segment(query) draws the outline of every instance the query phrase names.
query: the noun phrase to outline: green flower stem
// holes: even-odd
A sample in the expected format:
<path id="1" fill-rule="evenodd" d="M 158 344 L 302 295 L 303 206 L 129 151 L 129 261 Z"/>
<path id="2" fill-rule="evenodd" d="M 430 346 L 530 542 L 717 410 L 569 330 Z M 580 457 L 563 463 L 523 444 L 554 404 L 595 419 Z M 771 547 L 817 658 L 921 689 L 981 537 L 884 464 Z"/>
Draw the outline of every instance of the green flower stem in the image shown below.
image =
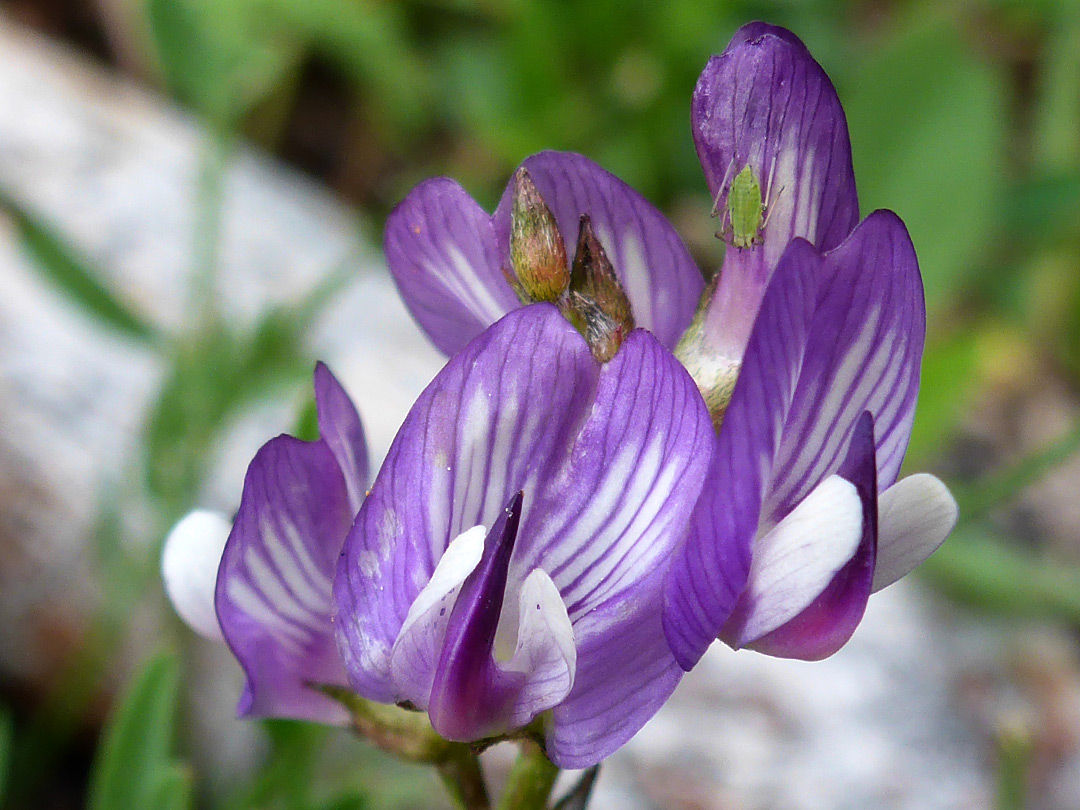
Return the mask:
<path id="1" fill-rule="evenodd" d="M 530 740 L 526 740 L 521 745 L 521 750 L 510 772 L 506 787 L 498 804 L 498 810 L 542 810 L 546 807 L 559 770 L 549 759 L 538 744 Z"/>
<path id="2" fill-rule="evenodd" d="M 435 765 L 456 806 L 462 810 L 490 810 L 490 802 L 477 756 L 468 745 L 445 740 L 433 730 L 425 714 L 367 700 L 342 687 L 324 684 L 317 686 L 321 691 L 341 704 L 349 711 L 355 731 L 383 750 L 404 760 Z"/>
<path id="3" fill-rule="evenodd" d="M 1030 767 L 1033 750 L 1033 744 L 1030 732 L 1022 727 L 1004 728 L 999 731 L 997 743 L 998 755 L 998 770 L 996 810 L 1023 810 L 1027 805 L 1027 799 Z"/>
<path id="4" fill-rule="evenodd" d="M 491 805 L 477 755 L 466 745 L 459 743 L 448 743 L 450 756 L 436 765 L 443 782 L 459 810 L 490 810 Z"/>
<path id="5" fill-rule="evenodd" d="M 232 150 L 232 140 L 228 135 L 211 128 L 206 134 L 201 153 L 195 198 L 195 229 L 193 234 L 191 306 L 194 322 L 205 327 L 216 322 L 218 315 L 216 280 L 219 262 L 224 220 L 225 186 L 228 160 Z"/>

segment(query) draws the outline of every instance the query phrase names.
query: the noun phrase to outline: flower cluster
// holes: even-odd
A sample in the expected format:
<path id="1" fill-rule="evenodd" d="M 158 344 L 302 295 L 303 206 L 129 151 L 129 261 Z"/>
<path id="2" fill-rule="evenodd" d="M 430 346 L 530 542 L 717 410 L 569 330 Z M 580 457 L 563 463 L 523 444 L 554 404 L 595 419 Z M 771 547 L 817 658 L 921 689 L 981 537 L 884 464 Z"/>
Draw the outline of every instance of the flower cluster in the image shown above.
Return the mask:
<path id="1" fill-rule="evenodd" d="M 669 221 L 635 191 L 581 155 L 545 151 L 524 161 L 491 216 L 449 178 L 422 182 L 392 213 L 386 225 L 385 254 L 399 290 L 419 325 L 450 360 L 412 407 L 369 491 L 366 446 L 357 410 L 324 365 L 314 374 L 320 441 L 275 437 L 254 457 L 215 577 L 190 531 L 177 530 L 167 547 L 165 582 L 183 616 L 227 642 L 248 675 L 239 713 L 345 723 L 350 715 L 331 695 L 343 692 L 426 712 L 435 731 L 447 740 L 475 742 L 533 733 L 558 767 L 590 767 L 628 740 L 662 704 L 715 638 L 777 656 L 817 659 L 839 650 L 859 624 L 870 594 L 906 575 L 944 541 L 956 519 L 955 503 L 941 482 L 926 474 L 897 480 L 913 420 L 926 325 L 916 254 L 901 220 L 886 210 L 860 219 L 845 118 L 835 90 L 798 38 L 783 30 L 756 22 L 740 30 L 724 53 L 709 60 L 692 97 L 692 130 L 727 250 L 722 267 L 708 285 Z"/>

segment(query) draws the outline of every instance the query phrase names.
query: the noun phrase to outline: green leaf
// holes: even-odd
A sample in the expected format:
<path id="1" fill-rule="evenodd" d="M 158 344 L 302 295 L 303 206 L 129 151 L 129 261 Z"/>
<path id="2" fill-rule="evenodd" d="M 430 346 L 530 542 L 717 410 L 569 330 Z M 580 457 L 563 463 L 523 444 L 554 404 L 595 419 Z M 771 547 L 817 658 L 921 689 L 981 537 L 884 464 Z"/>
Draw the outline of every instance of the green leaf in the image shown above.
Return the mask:
<path id="1" fill-rule="evenodd" d="M 917 12 L 893 36 L 874 44 L 851 74 L 854 82 L 841 90 L 851 130 L 855 166 L 863 213 L 880 207 L 895 210 L 907 224 L 919 256 L 929 307 L 939 307 L 971 277 L 994 233 L 1006 172 L 1004 145 L 1006 84 L 1000 72 L 980 59 L 967 44 L 949 11 L 919 4 Z"/>
<path id="2" fill-rule="evenodd" d="M 1080 61 L 1076 57 L 1080 44 L 1080 10 L 1075 3 L 1063 4 L 1061 17 L 1048 27 L 1048 37 L 1036 75 L 1040 78 L 1035 101 L 1035 152 L 1043 166 L 1059 168 L 1075 168 L 1080 166 L 1080 105 L 1076 102 L 1080 95 Z"/>
<path id="3" fill-rule="evenodd" d="M 358 86 L 372 92 L 383 103 L 372 106 L 373 111 L 390 119 L 400 135 L 411 135 L 417 131 L 420 123 L 429 113 L 431 94 L 429 78 L 430 70 L 426 69 L 409 41 L 409 22 L 405 9 L 399 4 L 367 0 L 252 0 L 251 5 L 276 20 L 278 25 L 300 33 L 311 47 L 317 49 L 338 64 Z"/>
<path id="4" fill-rule="evenodd" d="M 1042 243 L 1063 235 L 1070 235 L 1075 232 L 1075 225 L 1080 214 L 1080 171 L 1068 171 L 1037 176 L 1017 185 L 1008 195 L 1005 213 L 1008 233 L 1023 234 L 1024 239 L 1032 243 Z"/>
<path id="5" fill-rule="evenodd" d="M 155 770 L 149 794 L 149 800 L 145 807 L 155 810 L 190 810 L 193 802 L 193 779 L 191 771 L 187 767 L 177 764 L 174 764 Z"/>
<path id="6" fill-rule="evenodd" d="M 124 698 L 114 710 L 105 729 L 96 755 L 89 788 L 88 810 L 140 810 L 159 806 L 152 801 L 161 796 L 163 790 L 177 788 L 174 776 L 162 773 L 174 767 L 170 759 L 178 694 L 179 666 L 175 656 L 162 654 L 148 662 L 136 678 Z"/>
<path id="7" fill-rule="evenodd" d="M 101 272 L 75 250 L 53 229 L 8 195 L 0 193 L 0 205 L 13 220 L 24 248 L 33 260 L 34 265 L 50 283 L 92 317 L 112 328 L 143 341 L 154 341 L 157 336 L 152 326 L 115 296 L 101 280 Z"/>
<path id="8" fill-rule="evenodd" d="M 283 28 L 268 25 L 250 0 L 146 0 L 146 13 L 155 48 L 167 86 L 182 99 L 225 128 L 231 127 L 269 94 L 298 59 L 298 46 Z"/>

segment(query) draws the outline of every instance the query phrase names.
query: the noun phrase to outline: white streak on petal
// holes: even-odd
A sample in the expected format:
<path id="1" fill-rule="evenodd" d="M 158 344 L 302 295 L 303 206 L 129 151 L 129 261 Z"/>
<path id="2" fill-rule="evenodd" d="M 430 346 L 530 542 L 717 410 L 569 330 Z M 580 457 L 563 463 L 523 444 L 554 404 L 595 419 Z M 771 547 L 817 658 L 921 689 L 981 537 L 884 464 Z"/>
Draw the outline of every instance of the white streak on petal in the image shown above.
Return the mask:
<path id="1" fill-rule="evenodd" d="M 478 385 L 464 409 L 465 416 L 462 431 L 461 457 L 457 465 L 453 499 L 461 506 L 454 516 L 451 533 L 466 525 L 472 525 L 483 519 L 482 510 L 485 498 L 487 473 L 486 465 L 490 451 L 491 409 L 490 396 Z"/>
<path id="2" fill-rule="evenodd" d="M 324 606 L 306 604 L 294 593 L 289 590 L 288 572 L 273 569 L 259 552 L 259 548 L 253 545 L 244 550 L 243 560 L 252 583 L 275 609 L 286 619 L 302 625 L 313 631 L 325 625 L 323 613 Z M 264 537 L 264 543 L 270 545 L 272 540 Z"/>
<path id="3" fill-rule="evenodd" d="M 825 479 L 790 513 L 774 528 L 756 541 L 747 588 L 744 596 L 750 607 L 740 641 L 748 643 L 779 627 L 796 616 L 812 603 L 856 552 L 862 533 L 862 505 L 854 484 L 834 475 Z"/>
<path id="4" fill-rule="evenodd" d="M 399 700 L 409 700 L 422 709 L 426 709 L 439 653 L 458 589 L 481 560 L 487 530 L 482 526 L 474 526 L 451 541 L 438 563 L 428 583 L 423 587 L 410 607 L 391 652 L 391 670 Z"/>
<path id="5" fill-rule="evenodd" d="M 232 577 L 227 584 L 227 595 L 236 608 L 249 616 L 278 641 L 287 652 L 297 655 L 302 654 L 304 644 L 310 643 L 312 636 L 306 629 L 284 618 L 277 606 L 271 608 L 264 600 L 262 596 L 249 585 L 247 581 L 238 577 Z"/>
<path id="6" fill-rule="evenodd" d="M 573 629 L 565 604 L 550 577 L 541 569 L 536 569 L 525 579 L 519 602 L 519 622 L 516 648 L 512 657 L 502 668 L 506 671 L 524 673 L 527 679 L 512 708 L 511 727 L 525 725 L 538 714 L 560 703 L 570 691 L 573 685 L 577 662 L 577 653 Z"/>
<path id="7" fill-rule="evenodd" d="M 454 244 L 445 244 L 443 248 L 450 265 L 448 269 L 439 261 L 429 262 L 425 269 L 432 279 L 438 279 L 453 299 L 461 302 L 482 323 L 493 323 L 507 312 L 498 302 L 488 289 L 489 281 L 478 272 L 459 249 Z"/>
<path id="8" fill-rule="evenodd" d="M 611 255 L 621 257 L 622 265 L 622 276 L 627 287 L 626 292 L 632 304 L 633 315 L 638 326 L 650 329 L 654 328 L 654 319 L 652 310 L 654 290 L 650 272 L 644 257 L 644 249 L 641 241 L 631 229 L 623 234 L 619 252 Z"/>
<path id="9" fill-rule="evenodd" d="M 872 588 L 873 593 L 893 583 L 912 571 L 942 544 L 955 525 L 958 517 L 958 508 L 955 500 L 943 482 L 930 474 L 916 474 L 903 479 L 882 493 L 878 500 L 879 516 L 879 533 L 877 559 Z"/>
<path id="10" fill-rule="evenodd" d="M 161 564 L 165 590 L 174 608 L 183 621 L 202 636 L 215 641 L 224 641 L 214 606 L 215 582 L 224 547 L 231 528 L 227 520 L 218 513 L 198 509 L 190 513 L 177 523 L 165 540 Z"/>
<path id="11" fill-rule="evenodd" d="M 285 535 L 292 538 L 291 548 L 286 548 L 269 520 L 263 520 L 261 527 L 263 538 L 263 547 L 269 555 L 271 563 L 277 568 L 281 578 L 299 602 L 313 612 L 319 614 L 324 613 L 330 604 L 332 581 L 325 574 L 319 579 L 313 579 L 304 573 L 304 559 L 309 564 L 313 564 L 306 550 L 301 554 L 294 554 L 297 548 L 296 544 L 299 540 L 299 534 L 292 522 L 284 522 L 282 527 Z M 257 553 L 254 546 L 248 549 L 247 556 Z"/>

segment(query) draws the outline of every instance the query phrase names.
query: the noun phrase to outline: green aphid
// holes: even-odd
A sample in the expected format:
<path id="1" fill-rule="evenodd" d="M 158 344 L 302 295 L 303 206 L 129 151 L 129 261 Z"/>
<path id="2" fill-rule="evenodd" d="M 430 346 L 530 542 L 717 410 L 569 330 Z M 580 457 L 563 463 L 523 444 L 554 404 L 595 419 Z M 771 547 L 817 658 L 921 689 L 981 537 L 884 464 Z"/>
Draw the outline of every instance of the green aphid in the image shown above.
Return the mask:
<path id="1" fill-rule="evenodd" d="M 748 163 L 733 179 L 729 189 L 727 203 L 727 213 L 728 224 L 722 234 L 717 234 L 721 238 L 727 237 L 735 248 L 747 248 L 762 242 L 761 230 L 765 222 L 765 210 L 760 183 Z"/>

